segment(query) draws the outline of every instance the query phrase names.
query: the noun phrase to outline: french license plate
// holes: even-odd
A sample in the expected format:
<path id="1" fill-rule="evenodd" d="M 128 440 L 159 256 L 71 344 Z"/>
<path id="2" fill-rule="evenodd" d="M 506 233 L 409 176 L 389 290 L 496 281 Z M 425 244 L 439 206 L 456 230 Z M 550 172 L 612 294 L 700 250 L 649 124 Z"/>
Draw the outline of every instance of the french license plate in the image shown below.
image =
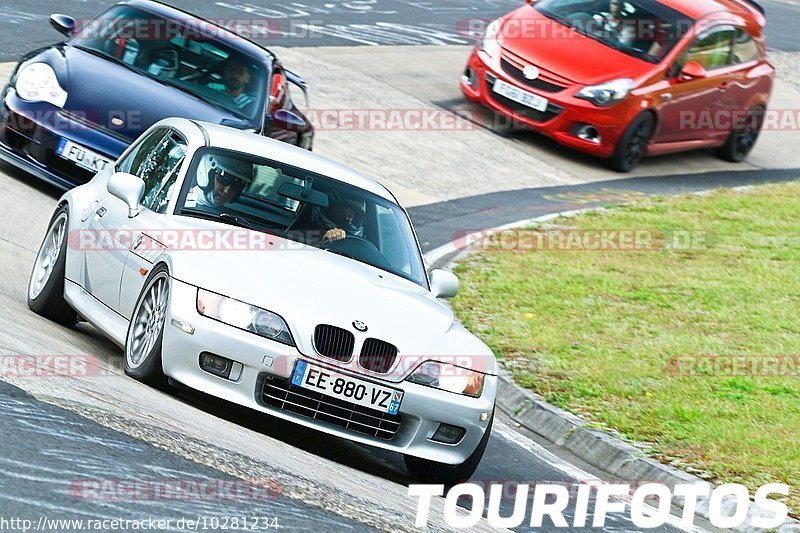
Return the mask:
<path id="1" fill-rule="evenodd" d="M 499 79 L 497 79 L 494 84 L 493 88 L 494 92 L 521 104 L 532 108 L 541 112 L 545 112 L 548 106 L 548 100 L 530 92 L 522 90 Z"/>
<path id="2" fill-rule="evenodd" d="M 396 415 L 399 411 L 403 396 L 403 391 L 377 385 L 312 365 L 305 361 L 298 360 L 292 378 L 293 385 L 319 392 L 325 395 L 377 410 L 386 412 L 391 415 Z"/>
<path id="3" fill-rule="evenodd" d="M 95 173 L 105 169 L 113 163 L 111 161 L 93 151 L 66 139 L 62 139 L 56 151 L 57 155 L 63 158 L 73 162 L 79 166 Z"/>

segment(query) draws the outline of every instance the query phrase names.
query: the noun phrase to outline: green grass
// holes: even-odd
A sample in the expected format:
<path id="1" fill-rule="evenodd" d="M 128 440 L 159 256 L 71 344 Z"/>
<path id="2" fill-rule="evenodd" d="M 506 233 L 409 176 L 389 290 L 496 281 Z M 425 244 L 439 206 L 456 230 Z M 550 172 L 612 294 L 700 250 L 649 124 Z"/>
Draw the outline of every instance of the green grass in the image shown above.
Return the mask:
<path id="1" fill-rule="evenodd" d="M 646 442 L 657 458 L 703 473 L 712 481 L 745 483 L 752 490 L 768 482 L 784 482 L 792 487 L 788 503 L 794 515 L 800 512 L 800 369 L 787 376 L 729 375 L 711 370 L 699 375 L 681 375 L 670 362 L 683 356 L 739 356 L 800 355 L 800 182 L 757 188 L 747 192 L 719 191 L 704 197 L 656 198 L 603 213 L 592 213 L 555 222 L 559 227 L 586 230 L 616 229 L 687 230 L 710 236 L 710 244 L 690 250 L 610 251 L 527 251 L 485 250 L 472 255 L 456 268 L 463 287 L 452 305 L 460 319 L 489 345 L 512 372 L 517 382 L 593 423 L 616 429 L 631 440 Z"/>

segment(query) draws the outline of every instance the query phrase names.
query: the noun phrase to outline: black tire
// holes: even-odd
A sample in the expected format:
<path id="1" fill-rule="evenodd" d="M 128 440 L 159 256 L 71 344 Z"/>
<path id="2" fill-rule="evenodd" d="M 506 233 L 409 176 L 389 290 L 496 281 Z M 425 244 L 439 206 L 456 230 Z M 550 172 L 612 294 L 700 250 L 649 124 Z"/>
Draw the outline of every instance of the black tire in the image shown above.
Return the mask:
<path id="1" fill-rule="evenodd" d="M 717 156 L 726 161 L 737 163 L 744 161 L 749 155 L 756 143 L 763 125 L 765 110 L 763 107 L 757 107 L 748 111 L 747 118 L 744 124 L 739 127 L 732 130 L 725 144 L 716 149 Z"/>
<path id="2" fill-rule="evenodd" d="M 167 377 L 163 372 L 162 359 L 162 342 L 171 287 L 171 282 L 168 270 L 165 265 L 160 265 L 151 271 L 136 302 L 126 337 L 124 353 L 124 370 L 127 375 L 139 381 L 162 390 L 170 389 Z M 157 283 L 165 283 L 166 291 L 163 310 L 158 311 L 158 306 L 153 301 L 151 292 Z M 154 311 L 161 314 L 153 319 L 153 326 L 148 321 L 146 326 L 136 320 L 148 311 L 142 306 L 146 302 L 152 306 Z M 152 344 L 148 349 L 146 339 L 141 339 L 140 335 L 146 335 L 150 328 L 158 328 L 153 330 Z M 137 343 L 146 342 L 141 348 Z M 144 332 L 138 328 L 145 327 Z"/>
<path id="3" fill-rule="evenodd" d="M 40 315 L 68 327 L 76 324 L 79 319 L 78 315 L 69 305 L 64 298 L 66 253 L 67 255 L 69 228 L 69 216 L 68 207 L 64 205 L 56 210 L 48 226 L 48 230 L 37 254 L 29 281 L 27 302 L 30 309 Z M 58 245 L 54 246 L 53 239 L 59 240 Z M 57 235 L 60 230 L 61 234 Z"/>
<path id="4" fill-rule="evenodd" d="M 643 112 L 635 118 L 624 132 L 615 149 L 614 153 L 607 161 L 608 166 L 612 169 L 619 172 L 626 173 L 632 170 L 643 160 L 646 155 L 648 145 L 655 131 L 655 116 L 650 112 Z"/>
<path id="5" fill-rule="evenodd" d="M 468 480 L 475 472 L 483 456 L 490 439 L 494 416 L 493 412 L 484 435 L 476 449 L 463 463 L 456 465 L 445 464 L 408 455 L 404 455 L 404 461 L 407 469 L 414 479 L 423 484 L 442 484 L 448 486 L 452 486 Z"/>

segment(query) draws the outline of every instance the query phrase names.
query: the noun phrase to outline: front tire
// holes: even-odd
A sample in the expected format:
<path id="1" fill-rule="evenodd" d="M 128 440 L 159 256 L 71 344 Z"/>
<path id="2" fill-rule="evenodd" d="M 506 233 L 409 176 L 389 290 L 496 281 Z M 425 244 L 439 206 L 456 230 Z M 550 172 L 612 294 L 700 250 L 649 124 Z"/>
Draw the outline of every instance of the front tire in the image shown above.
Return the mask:
<path id="1" fill-rule="evenodd" d="M 619 172 L 626 173 L 634 169 L 644 158 L 647 152 L 648 145 L 655 131 L 655 118 L 653 114 L 649 112 L 644 112 L 636 117 L 631 123 L 625 131 L 619 141 L 612 156 L 606 161 L 609 167 Z"/>
<path id="2" fill-rule="evenodd" d="M 748 156 L 754 147 L 758 138 L 763 125 L 765 110 L 762 106 L 749 110 L 745 124 L 740 127 L 734 129 L 730 134 L 725 144 L 716 150 L 717 156 L 726 161 L 737 163 L 744 161 Z"/>
<path id="3" fill-rule="evenodd" d="M 134 309 L 126 338 L 124 358 L 124 370 L 127 375 L 146 384 L 163 389 L 168 388 L 168 380 L 163 372 L 162 361 L 162 340 L 170 293 L 170 277 L 166 266 L 160 265 L 153 270 L 144 285 Z"/>
<path id="4" fill-rule="evenodd" d="M 48 230 L 37 255 L 30 277 L 27 302 L 30 309 L 36 313 L 44 317 L 66 326 L 74 326 L 78 321 L 78 315 L 69 305 L 64 298 L 66 256 L 69 227 L 69 213 L 66 205 L 56 210 L 51 220 Z"/>
<path id="5" fill-rule="evenodd" d="M 493 413 L 483 437 L 474 452 L 463 463 L 456 465 L 451 465 L 428 460 L 408 455 L 404 455 L 404 461 L 407 469 L 414 479 L 423 484 L 442 484 L 448 486 L 452 486 L 468 480 L 475 472 L 484 454 L 490 438 L 494 417 Z"/>

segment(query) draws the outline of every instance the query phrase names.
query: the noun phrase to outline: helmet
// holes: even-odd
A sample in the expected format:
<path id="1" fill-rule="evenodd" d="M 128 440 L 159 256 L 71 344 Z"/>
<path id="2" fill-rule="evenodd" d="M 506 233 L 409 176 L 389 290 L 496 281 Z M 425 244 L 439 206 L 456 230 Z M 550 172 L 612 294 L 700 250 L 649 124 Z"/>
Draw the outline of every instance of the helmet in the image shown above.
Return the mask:
<path id="1" fill-rule="evenodd" d="M 248 187 L 253 181 L 253 166 L 249 161 L 233 158 L 215 155 L 207 155 L 202 158 L 197 171 L 197 183 L 201 188 L 206 189 L 213 186 L 214 179 L 230 180 L 231 179 L 243 182 Z"/>

